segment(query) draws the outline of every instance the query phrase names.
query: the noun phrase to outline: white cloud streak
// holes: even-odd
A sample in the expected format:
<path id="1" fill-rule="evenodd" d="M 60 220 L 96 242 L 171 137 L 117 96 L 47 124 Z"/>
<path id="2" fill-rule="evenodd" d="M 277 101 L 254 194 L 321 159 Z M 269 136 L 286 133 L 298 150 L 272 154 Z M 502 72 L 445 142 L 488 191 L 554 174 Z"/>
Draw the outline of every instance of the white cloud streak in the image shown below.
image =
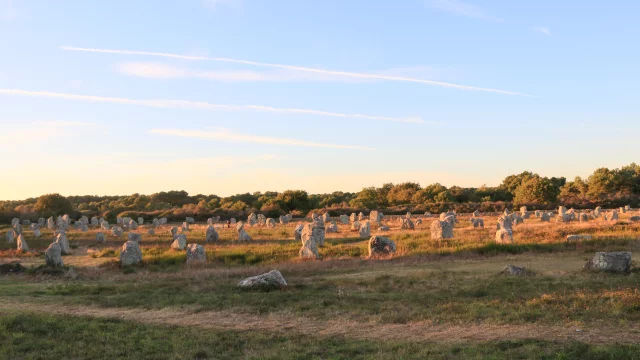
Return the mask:
<path id="1" fill-rule="evenodd" d="M 153 129 L 149 132 L 152 134 L 174 136 L 181 137 L 194 138 L 210 140 L 220 140 L 236 142 L 253 143 L 279 145 L 328 148 L 341 149 L 350 149 L 374 151 L 374 148 L 354 145 L 345 145 L 322 143 L 318 143 L 300 140 L 259 136 L 234 133 L 227 130 L 215 131 L 187 130 L 177 129 Z"/>
<path id="2" fill-rule="evenodd" d="M 35 97 L 55 98 L 68 100 L 109 103 L 144 106 L 158 108 L 196 109 L 209 110 L 248 111 L 270 112 L 315 115 L 320 116 L 343 118 L 350 118 L 370 120 L 385 121 L 422 124 L 426 122 L 418 117 L 399 118 L 358 114 L 349 114 L 310 109 L 284 108 L 280 108 L 258 105 L 239 105 L 217 104 L 202 102 L 183 100 L 142 100 L 125 98 L 84 95 L 65 93 L 38 91 L 31 91 L 15 89 L 0 89 L 0 94 L 28 96 Z"/>
<path id="3" fill-rule="evenodd" d="M 504 90 L 471 86 L 449 83 L 445 82 L 407 77 L 368 73 L 352 72 L 314 68 L 283 64 L 268 63 L 230 58 L 194 56 L 157 52 L 110 49 L 88 48 L 65 46 L 61 46 L 62 50 L 72 51 L 126 55 L 131 55 L 152 56 L 194 61 L 210 61 L 239 64 L 251 66 L 275 68 L 312 73 L 362 79 L 384 80 L 388 81 L 405 82 L 433 85 L 464 90 L 488 92 L 510 95 L 532 96 L 527 94 Z"/>
<path id="4" fill-rule="evenodd" d="M 457 0 L 428 0 L 427 3 L 430 7 L 452 13 L 456 15 L 472 18 L 500 22 L 504 21 L 501 18 L 490 15 L 487 11 L 480 7 Z"/>
<path id="5" fill-rule="evenodd" d="M 545 35 L 550 36 L 552 35 L 551 31 L 546 27 L 533 27 L 532 29 L 537 32 L 541 33 Z"/>

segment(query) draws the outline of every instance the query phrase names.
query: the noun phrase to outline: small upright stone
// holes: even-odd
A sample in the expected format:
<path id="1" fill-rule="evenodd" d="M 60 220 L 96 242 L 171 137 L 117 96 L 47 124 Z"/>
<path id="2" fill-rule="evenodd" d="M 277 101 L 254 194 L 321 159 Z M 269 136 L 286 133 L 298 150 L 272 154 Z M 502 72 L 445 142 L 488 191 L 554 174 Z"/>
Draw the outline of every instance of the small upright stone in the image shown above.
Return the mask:
<path id="1" fill-rule="evenodd" d="M 204 247 L 198 244 L 192 243 L 187 246 L 186 251 L 186 264 L 190 265 L 198 263 L 206 263 L 206 253 Z"/>
<path id="2" fill-rule="evenodd" d="M 453 238 L 453 225 L 450 221 L 446 221 L 434 220 L 430 226 L 431 240 L 440 240 Z"/>
<path id="3" fill-rule="evenodd" d="M 208 242 L 218 242 L 219 240 L 219 235 L 214 226 L 208 226 L 208 227 L 205 234 L 205 241 Z"/>
<path id="4" fill-rule="evenodd" d="M 369 221 L 373 224 L 380 224 L 381 218 L 379 211 L 374 210 L 372 212 L 371 210 L 369 217 Z"/>
<path id="5" fill-rule="evenodd" d="M 178 232 L 178 228 L 175 226 L 174 226 L 170 228 L 170 232 L 172 237 L 176 237 L 175 236 Z"/>
<path id="6" fill-rule="evenodd" d="M 62 258 L 62 250 L 60 244 L 55 242 L 50 244 L 48 248 L 46 249 L 45 254 L 45 262 L 48 266 L 56 268 L 59 267 L 63 267 L 64 265 Z"/>
<path id="7" fill-rule="evenodd" d="M 131 233 L 131 231 L 128 235 L 128 241 L 134 241 L 140 243 L 142 239 L 141 234 L 137 233 Z"/>
<path id="8" fill-rule="evenodd" d="M 137 264 L 142 262 L 142 253 L 140 248 L 138 242 L 134 241 L 128 241 L 123 244 L 121 249 L 120 256 L 120 262 L 122 266 L 128 266 Z"/>
<path id="9" fill-rule="evenodd" d="M 302 231 L 304 227 L 304 225 L 300 224 L 298 224 L 294 231 L 294 239 L 297 241 L 301 241 L 302 233 Z"/>
<path id="10" fill-rule="evenodd" d="M 358 215 L 358 221 L 363 221 L 365 217 L 363 213 L 361 211 Z"/>
<path id="11" fill-rule="evenodd" d="M 327 223 L 331 221 L 331 217 L 328 212 L 322 215 L 322 221 L 325 223 Z"/>
<path id="12" fill-rule="evenodd" d="M 101 243 L 105 243 L 106 241 L 106 237 L 104 233 L 102 232 L 97 232 L 96 235 L 96 242 Z"/>
<path id="13" fill-rule="evenodd" d="M 373 236 L 369 241 L 369 258 L 376 257 L 385 257 L 396 252 L 396 244 L 392 241 L 386 237 L 378 236 Z"/>
<path id="14" fill-rule="evenodd" d="M 17 237 L 17 250 L 20 251 L 25 252 L 29 251 L 29 248 L 25 240 L 23 235 L 22 234 Z"/>
<path id="15" fill-rule="evenodd" d="M 346 215 L 341 215 L 340 218 L 340 222 L 344 225 L 349 224 L 349 217 Z"/>
<path id="16" fill-rule="evenodd" d="M 275 219 L 271 218 L 267 218 L 265 221 L 266 226 L 269 228 L 275 228 L 276 226 L 276 224 Z"/>
<path id="17" fill-rule="evenodd" d="M 401 229 L 410 230 L 414 230 L 415 228 L 414 222 L 409 218 L 407 217 L 408 218 L 403 218 L 401 219 L 402 223 L 401 225 Z"/>
<path id="18" fill-rule="evenodd" d="M 57 236 L 56 242 L 60 243 L 62 254 L 64 255 L 68 255 L 72 253 L 71 249 L 69 245 L 68 239 L 65 232 L 60 232 Z"/>
<path id="19" fill-rule="evenodd" d="M 327 226 L 326 229 L 326 233 L 338 233 L 338 226 L 336 222 L 335 221 L 331 221 Z"/>
<path id="20" fill-rule="evenodd" d="M 359 236 L 363 238 L 367 238 L 371 236 L 370 231 L 370 223 L 369 221 L 365 221 L 360 227 L 359 232 Z"/>
<path id="21" fill-rule="evenodd" d="M 147 230 L 147 235 L 151 236 L 155 236 L 156 234 L 155 229 L 153 228 L 151 228 Z"/>
<path id="22" fill-rule="evenodd" d="M 242 241 L 240 242 L 247 241 L 251 241 L 251 237 L 244 229 L 244 225 L 242 222 L 238 222 L 240 223 L 237 223 L 236 228 L 238 236 L 238 241 Z"/>
<path id="23" fill-rule="evenodd" d="M 6 235 L 6 239 L 8 244 L 13 244 L 15 240 L 15 233 L 13 229 L 11 229 L 7 231 Z"/>
<path id="24" fill-rule="evenodd" d="M 357 221 L 357 215 L 354 213 L 352 213 L 349 218 L 351 223 L 352 223 L 356 221 Z"/>
<path id="25" fill-rule="evenodd" d="M 111 228 L 111 230 L 112 236 L 120 238 L 123 234 L 123 230 L 122 228 L 118 226 L 115 226 Z"/>
<path id="26" fill-rule="evenodd" d="M 496 243 L 505 244 L 509 244 L 513 243 L 513 233 L 511 229 L 500 229 L 496 231 L 495 241 Z"/>
<path id="27" fill-rule="evenodd" d="M 187 242 L 186 236 L 183 234 L 179 234 L 177 235 L 176 235 L 173 242 L 171 246 L 172 249 L 177 250 L 183 250 L 186 248 Z"/>

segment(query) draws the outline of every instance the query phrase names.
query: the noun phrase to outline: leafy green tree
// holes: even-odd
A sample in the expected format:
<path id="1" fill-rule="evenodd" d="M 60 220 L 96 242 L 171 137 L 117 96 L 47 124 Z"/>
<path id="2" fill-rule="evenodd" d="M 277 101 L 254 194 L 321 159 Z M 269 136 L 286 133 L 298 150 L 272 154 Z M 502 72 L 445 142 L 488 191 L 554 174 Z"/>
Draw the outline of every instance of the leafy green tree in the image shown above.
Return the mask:
<path id="1" fill-rule="evenodd" d="M 35 204 L 34 209 L 39 215 L 43 217 L 47 217 L 68 214 L 72 212 L 73 208 L 71 202 L 65 197 L 59 194 L 55 193 L 40 196 Z"/>
<path id="2" fill-rule="evenodd" d="M 593 198 L 605 197 L 605 196 L 614 194 L 616 190 L 616 174 L 612 171 L 607 168 L 600 168 L 595 170 L 593 174 L 589 176 L 587 183 L 588 183 L 588 195 Z"/>
<path id="3" fill-rule="evenodd" d="M 503 181 L 499 188 L 515 196 L 515 192 L 518 187 L 525 181 L 529 179 L 538 175 L 533 173 L 529 171 L 525 171 L 519 174 L 507 176 Z"/>
<path id="4" fill-rule="evenodd" d="M 446 187 L 438 183 L 434 183 L 420 190 L 415 193 L 412 199 L 413 203 L 420 204 L 431 202 L 439 202 L 435 200 L 439 194 L 448 190 Z"/>
<path id="5" fill-rule="evenodd" d="M 553 203 L 557 200 L 560 191 L 550 179 L 536 176 L 523 181 L 515 190 L 514 203 L 518 204 L 535 203 L 547 205 Z"/>
<path id="6" fill-rule="evenodd" d="M 578 176 L 573 181 L 567 182 L 560 189 L 560 193 L 559 198 L 564 201 L 568 201 L 571 199 L 586 197 L 588 190 L 588 185 L 582 178 Z"/>
<path id="7" fill-rule="evenodd" d="M 369 188 L 364 188 L 358 193 L 354 199 L 350 201 L 350 206 L 353 207 L 358 208 L 375 209 L 379 207 L 378 194 L 379 196 L 377 189 L 374 187 L 367 187 Z"/>
<path id="8" fill-rule="evenodd" d="M 276 200 L 282 210 L 286 212 L 290 212 L 296 210 L 302 211 L 306 211 L 310 209 L 310 201 L 309 196 L 307 192 L 303 190 L 287 190 L 277 196 Z"/>
<path id="9" fill-rule="evenodd" d="M 409 182 L 405 182 L 394 186 L 388 191 L 387 196 L 387 200 L 389 204 L 394 205 L 408 204 L 412 202 L 412 198 L 417 191 L 421 190 L 421 186 L 417 183 Z"/>

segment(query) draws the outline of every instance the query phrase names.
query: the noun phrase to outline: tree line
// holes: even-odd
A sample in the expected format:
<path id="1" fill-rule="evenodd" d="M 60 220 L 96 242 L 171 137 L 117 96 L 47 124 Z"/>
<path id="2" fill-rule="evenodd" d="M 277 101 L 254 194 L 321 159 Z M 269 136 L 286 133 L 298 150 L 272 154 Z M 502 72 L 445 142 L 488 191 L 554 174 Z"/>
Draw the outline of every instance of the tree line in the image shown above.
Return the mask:
<path id="1" fill-rule="evenodd" d="M 506 177 L 499 186 L 491 187 L 484 185 L 476 188 L 455 186 L 447 187 L 437 182 L 424 187 L 414 181 L 396 184 L 387 183 L 379 187 L 367 187 L 356 193 L 338 191 L 327 194 L 309 194 L 303 190 L 289 190 L 282 192 L 259 192 L 239 194 L 226 197 L 199 194 L 191 195 L 185 191 L 175 191 L 161 192 L 149 195 L 135 194 L 124 196 L 74 196 L 64 197 L 58 194 L 50 194 L 18 201 L 0 201 L 0 220 L 5 221 L 14 217 L 32 219 L 62 214 L 100 216 L 113 220 L 118 216 L 167 217 L 171 220 L 191 216 L 201 219 L 212 216 L 231 217 L 241 217 L 251 212 L 260 212 L 271 218 L 290 212 L 297 216 L 305 216 L 312 211 L 329 211 L 332 215 L 376 209 L 381 210 L 386 214 L 402 213 L 408 211 L 430 211 L 435 213 L 452 209 L 462 212 L 479 211 L 501 211 L 505 208 L 523 205 L 538 209 L 549 208 L 561 205 L 579 208 L 599 206 L 614 207 L 630 204 L 635 205 L 640 202 L 640 166 L 633 163 L 618 169 L 598 168 L 586 180 L 578 177 L 569 182 L 563 177 L 544 177 L 528 171 Z"/>

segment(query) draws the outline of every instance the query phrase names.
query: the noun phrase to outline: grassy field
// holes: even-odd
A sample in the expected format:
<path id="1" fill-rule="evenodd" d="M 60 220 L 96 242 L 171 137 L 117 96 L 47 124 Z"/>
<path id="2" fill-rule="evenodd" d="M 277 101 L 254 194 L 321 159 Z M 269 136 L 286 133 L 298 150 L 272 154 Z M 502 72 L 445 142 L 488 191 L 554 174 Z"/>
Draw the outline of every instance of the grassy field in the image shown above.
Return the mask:
<path id="1" fill-rule="evenodd" d="M 62 259 L 79 274 L 78 279 L 44 274 L 38 267 L 43 263 L 42 253 L 53 237 L 48 230 L 37 240 L 27 230 L 25 238 L 35 253 L 18 254 L 2 241 L 1 262 L 19 261 L 30 270 L 0 277 L 0 358 L 51 358 L 50 354 L 70 358 L 192 359 L 243 358 L 405 358 L 640 359 L 640 270 L 626 275 L 584 272 L 581 266 L 597 251 L 636 250 L 640 245 L 640 225 L 628 222 L 626 213 L 618 223 L 599 221 L 566 224 L 542 223 L 532 218 L 514 229 L 515 245 L 493 244 L 495 218 L 485 218 L 487 229 L 472 229 L 467 219 L 461 218 L 452 241 L 435 242 L 429 239 L 429 219 L 414 231 L 400 230 L 395 222 L 387 235 L 398 244 L 398 252 L 391 260 L 367 260 L 367 239 L 362 239 L 342 225 L 338 234 L 329 234 L 318 261 L 300 261 L 297 255 L 300 244 L 293 240 L 294 224 L 273 229 L 248 228 L 254 240 L 251 244 L 236 244 L 233 229 L 220 229 L 221 241 L 213 245 L 204 243 L 205 226 L 195 226 L 187 235 L 189 242 L 203 243 L 209 262 L 199 267 L 186 267 L 184 253 L 168 249 L 171 239 L 168 228 L 159 228 L 156 236 L 142 236 L 143 266 L 122 269 L 116 262 L 123 239 L 108 238 L 107 244 L 96 244 L 94 232 L 68 232 L 74 254 Z M 286 289 L 267 291 L 237 289 L 238 280 L 274 269 L 279 269 L 290 284 Z M 522 278 L 498 274 L 507 263 L 524 266 L 531 272 Z M 567 234 L 591 234 L 593 240 L 569 244 L 564 240 Z"/>

